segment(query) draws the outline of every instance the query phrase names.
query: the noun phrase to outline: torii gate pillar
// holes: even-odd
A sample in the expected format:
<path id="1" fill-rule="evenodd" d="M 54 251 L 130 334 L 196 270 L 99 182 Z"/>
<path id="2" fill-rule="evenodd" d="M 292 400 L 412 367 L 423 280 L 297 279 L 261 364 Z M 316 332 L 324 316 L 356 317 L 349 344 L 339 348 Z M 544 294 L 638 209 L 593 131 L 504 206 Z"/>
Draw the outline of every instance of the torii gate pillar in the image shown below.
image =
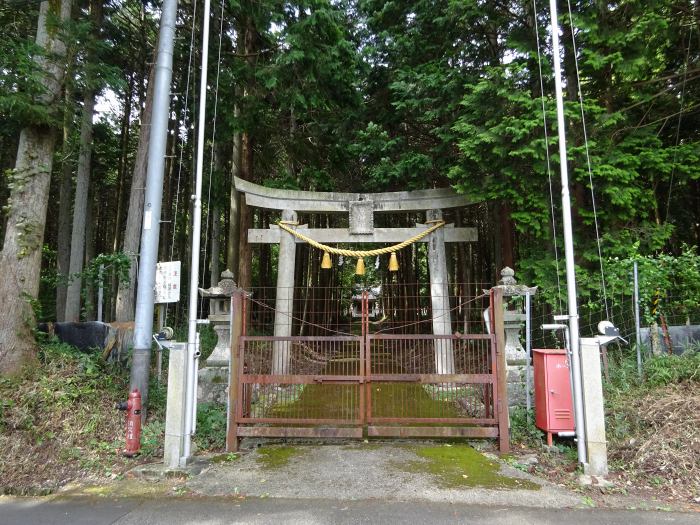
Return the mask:
<path id="1" fill-rule="evenodd" d="M 296 241 L 294 235 L 280 230 L 279 253 L 274 328 L 274 337 L 288 337 L 292 335 L 292 323 L 294 292 L 295 260 L 296 252 Z M 273 347 L 273 374 L 288 374 L 289 360 L 290 341 L 275 341 Z M 282 210 L 282 221 L 293 223 L 297 221 L 297 213 L 292 210 Z"/>
<path id="2" fill-rule="evenodd" d="M 428 259 L 430 279 L 433 331 L 434 335 L 452 335 L 452 324 L 449 297 L 449 290 L 445 243 L 445 230 L 441 228 L 431 234 L 428 244 Z M 435 369 L 437 374 L 454 374 L 454 356 L 451 339 L 435 339 Z M 438 209 L 431 209 L 426 212 L 427 222 L 442 220 L 442 211 Z"/>

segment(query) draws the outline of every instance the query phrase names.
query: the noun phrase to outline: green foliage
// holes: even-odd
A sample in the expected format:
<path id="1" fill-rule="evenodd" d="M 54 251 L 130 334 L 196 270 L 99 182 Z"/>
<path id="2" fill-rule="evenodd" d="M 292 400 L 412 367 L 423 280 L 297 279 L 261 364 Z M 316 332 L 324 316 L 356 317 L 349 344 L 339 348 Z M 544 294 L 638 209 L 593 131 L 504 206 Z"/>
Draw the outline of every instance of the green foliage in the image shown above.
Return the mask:
<path id="1" fill-rule="evenodd" d="M 640 284 L 640 302 L 647 322 L 653 321 L 652 307 L 654 299 L 658 297 L 660 301 L 659 307 L 660 311 L 677 315 L 686 316 L 700 308 L 700 256 L 697 252 L 697 247 L 683 245 L 680 255 L 661 254 L 644 257 L 634 253 L 639 244 L 635 243 L 629 248 L 631 255 L 623 259 L 615 258 L 607 263 L 607 279 L 612 287 L 625 288 L 624 283 L 628 282 L 635 261 L 637 261 Z"/>
<path id="2" fill-rule="evenodd" d="M 211 354 L 217 342 L 218 338 L 212 325 L 202 325 L 198 328 L 200 336 L 200 349 L 201 353 L 200 358 L 200 363 L 204 363 Z"/>
<path id="3" fill-rule="evenodd" d="M 610 378 L 605 384 L 606 396 L 614 400 L 617 396 L 635 391 L 639 389 L 647 390 L 674 384 L 688 383 L 689 384 L 700 383 L 700 353 L 697 348 L 692 346 L 680 355 L 664 355 L 647 357 L 643 362 L 642 371 L 642 381 L 639 377 L 635 352 L 628 350 L 616 355 L 610 355 Z"/>
<path id="4" fill-rule="evenodd" d="M 691 351 L 680 355 L 663 355 L 646 360 L 643 367 L 643 372 L 646 383 L 653 387 L 685 382 L 700 383 L 700 352 L 695 351 Z"/>
<path id="5" fill-rule="evenodd" d="M 215 403 L 199 403 L 197 413 L 197 430 L 194 439 L 200 450 L 204 451 L 219 450 L 225 447 L 227 420 L 226 422 L 226 406 Z"/>
<path id="6" fill-rule="evenodd" d="M 56 123 L 57 116 L 55 107 L 47 106 L 41 97 L 45 94 L 41 69 L 38 59 L 45 56 L 45 52 L 34 43 L 36 27 L 32 27 L 36 20 L 37 11 L 35 4 L 26 10 L 19 11 L 3 4 L 0 8 L 0 24 L 4 28 L 3 37 L 0 41 L 0 61 L 3 65 L 0 77 L 0 118 L 8 127 L 16 133 L 23 126 L 27 124 L 43 125 Z"/>

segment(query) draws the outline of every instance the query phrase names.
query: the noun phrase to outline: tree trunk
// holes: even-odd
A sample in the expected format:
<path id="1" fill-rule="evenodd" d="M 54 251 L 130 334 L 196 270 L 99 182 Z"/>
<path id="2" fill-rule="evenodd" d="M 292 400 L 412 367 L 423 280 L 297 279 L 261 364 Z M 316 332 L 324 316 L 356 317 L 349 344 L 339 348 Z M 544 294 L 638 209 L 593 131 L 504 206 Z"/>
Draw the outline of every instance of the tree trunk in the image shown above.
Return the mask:
<path id="1" fill-rule="evenodd" d="M 175 177 L 177 145 L 177 137 L 174 135 L 169 135 L 167 149 L 169 153 L 166 161 L 163 202 L 161 217 L 161 232 L 159 238 L 159 260 L 163 261 L 167 261 L 172 259 L 173 250 L 172 233 L 174 229 L 173 221 L 175 220 L 173 208 L 171 205 L 174 200 L 172 196 Z M 177 127 L 177 122 L 171 122 L 172 129 Z"/>
<path id="2" fill-rule="evenodd" d="M 70 262 L 71 225 L 71 207 L 73 188 L 73 168 L 70 139 L 73 126 L 73 114 L 71 110 L 73 106 L 72 91 L 66 86 L 65 97 L 65 105 L 62 154 L 62 174 L 59 195 L 59 204 L 57 246 L 57 271 L 59 279 L 68 277 Z M 60 281 L 56 287 L 56 320 L 60 322 L 65 321 L 65 307 L 67 286 Z"/>
<path id="3" fill-rule="evenodd" d="M 32 303 L 37 300 L 39 290 L 42 248 L 56 135 L 56 130 L 48 126 L 34 126 L 30 125 L 21 130 L 15 167 L 11 177 L 11 191 L 8 203 L 7 225 L 0 262 L 3 274 L 0 284 L 0 298 L 3 304 L 3 314 L 0 320 L 0 374 L 17 374 L 24 364 L 35 360 L 35 344 L 32 333 L 35 319 Z M 65 44 L 59 38 L 60 32 L 47 27 L 47 19 L 53 18 L 63 23 L 69 19 L 71 11 L 71 0 L 63 0 L 59 2 L 41 2 L 36 40 L 37 47 L 46 51 L 36 59 L 42 72 L 42 84 L 46 88 L 39 101 L 50 111 L 56 106 L 61 93 L 64 71 Z"/>
<path id="4" fill-rule="evenodd" d="M 252 214 L 249 206 L 245 203 L 244 199 L 239 199 L 239 253 L 238 284 L 241 288 L 248 289 L 251 285 L 251 250 L 248 241 L 248 230 L 251 226 L 252 220 Z M 242 174 L 246 180 L 251 180 L 252 170 L 252 148 L 247 132 L 242 137 L 243 165 Z"/>
<path id="5" fill-rule="evenodd" d="M 80 149 L 76 180 L 75 196 L 74 200 L 69 271 L 70 281 L 66 292 L 65 320 L 69 322 L 76 322 L 80 320 L 80 304 L 82 281 L 80 274 L 83 269 L 85 242 L 86 219 L 90 178 L 93 131 L 93 118 L 95 99 L 95 94 L 93 90 L 86 88 L 81 127 L 80 144 Z"/>
<path id="6" fill-rule="evenodd" d="M 207 213 L 211 215 L 211 250 L 209 266 L 210 274 L 210 285 L 213 286 L 219 281 L 220 271 L 220 257 L 221 245 L 220 241 L 221 229 L 221 212 L 216 197 Z M 224 155 L 222 145 L 217 145 L 212 152 L 213 156 L 213 173 L 210 173 L 210 177 L 217 177 L 210 181 L 210 188 L 224 171 Z"/>
<path id="7" fill-rule="evenodd" d="M 218 206 L 214 205 L 211 210 L 212 218 L 211 243 L 210 270 L 210 286 L 214 286 L 218 283 L 220 274 L 220 267 L 219 263 L 220 255 L 220 213 Z"/>
<path id="8" fill-rule="evenodd" d="M 131 127 L 131 120 L 133 96 L 134 84 L 134 77 L 133 74 L 129 76 L 129 81 L 125 98 L 121 127 L 121 150 L 119 164 L 119 177 L 117 197 L 117 208 L 115 216 L 113 249 L 116 253 L 120 246 L 122 228 L 122 217 L 125 204 L 126 186 L 126 181 L 128 170 L 129 139 Z"/>
<path id="9" fill-rule="evenodd" d="M 86 208 L 85 220 L 86 218 L 84 241 L 84 265 L 86 268 L 95 257 L 96 240 L 95 239 L 95 226 L 96 222 L 94 200 L 95 202 L 94 185 L 88 193 L 88 200 L 89 204 Z M 97 315 L 96 291 L 92 282 L 88 281 L 85 286 L 84 300 L 85 321 L 92 321 L 96 320 Z"/>
<path id="10" fill-rule="evenodd" d="M 71 251 L 69 271 L 70 282 L 67 288 L 65 314 L 66 321 L 75 322 L 80 321 L 80 306 L 82 279 L 79 275 L 82 271 L 85 257 L 85 245 L 87 212 L 93 144 L 93 118 L 96 94 L 95 89 L 96 79 L 90 68 L 96 65 L 97 58 L 94 52 L 94 47 L 98 38 L 101 24 L 101 0 L 90 0 L 90 14 L 91 32 L 87 45 L 87 63 L 86 86 L 84 90 L 84 101 L 81 128 L 78 164 L 76 178 L 71 241 Z"/>
<path id="11" fill-rule="evenodd" d="M 234 273 L 234 279 L 238 279 L 239 244 L 240 212 L 240 196 L 236 190 L 234 182 L 234 177 L 241 177 L 241 132 L 235 132 L 233 140 L 232 164 L 229 212 L 229 224 L 227 244 L 227 268 Z M 234 118 L 238 118 L 240 112 L 237 105 L 234 108 Z"/>
<path id="12" fill-rule="evenodd" d="M 153 83 L 155 70 L 152 66 L 149 78 L 145 104 L 141 116 L 139 139 L 132 180 L 126 226 L 124 232 L 123 252 L 131 258 L 131 264 L 128 281 L 118 288 L 115 315 L 117 322 L 124 322 L 133 320 L 135 311 L 135 298 L 137 267 L 137 258 L 139 250 L 144 200 L 144 195 L 146 176 L 153 98 Z"/>

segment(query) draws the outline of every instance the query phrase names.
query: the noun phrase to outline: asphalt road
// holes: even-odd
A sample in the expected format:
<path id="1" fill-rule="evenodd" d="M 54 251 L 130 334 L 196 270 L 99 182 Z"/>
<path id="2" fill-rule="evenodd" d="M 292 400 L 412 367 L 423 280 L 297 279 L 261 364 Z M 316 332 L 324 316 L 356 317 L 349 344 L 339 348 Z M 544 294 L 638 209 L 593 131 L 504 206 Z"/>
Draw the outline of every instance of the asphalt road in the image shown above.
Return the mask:
<path id="1" fill-rule="evenodd" d="M 615 525 L 700 524 L 700 515 L 657 511 L 612 510 L 608 509 L 546 509 L 471 505 L 427 502 L 404 502 L 375 500 L 341 501 L 322 499 L 234 498 L 184 498 L 154 499 L 87 497 L 63 497 L 59 498 L 0 498 L 0 525 L 124 525 L 128 524 L 213 525 L 234 523 L 247 524 L 304 524 L 407 523 L 414 524 L 451 523 L 504 525 L 552 524 L 573 523 L 580 525 Z"/>

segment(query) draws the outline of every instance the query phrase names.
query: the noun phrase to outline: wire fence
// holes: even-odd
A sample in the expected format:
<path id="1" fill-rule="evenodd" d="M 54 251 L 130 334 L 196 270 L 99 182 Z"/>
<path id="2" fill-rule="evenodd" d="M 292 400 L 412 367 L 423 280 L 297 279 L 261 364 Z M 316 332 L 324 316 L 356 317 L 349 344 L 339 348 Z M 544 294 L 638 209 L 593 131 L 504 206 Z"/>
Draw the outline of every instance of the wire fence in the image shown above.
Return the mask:
<path id="1" fill-rule="evenodd" d="M 672 348 L 674 353 L 680 353 L 700 342 L 700 308 L 695 305 L 699 298 L 682 294 L 661 294 L 656 295 L 657 300 L 650 302 L 641 301 L 639 305 L 639 337 L 644 353 L 652 352 L 652 345 L 657 345 L 653 351 L 667 353 Z M 636 344 L 637 337 L 636 306 L 632 284 L 628 293 L 618 293 L 609 297 L 607 312 L 604 304 L 595 302 L 586 303 L 579 305 L 579 325 L 581 337 L 592 337 L 599 334 L 598 326 L 601 321 L 610 321 L 619 331 L 620 336 L 630 345 Z M 563 347 L 565 343 L 562 333 L 541 330 L 541 325 L 553 322 L 553 317 L 557 312 L 541 295 L 532 297 L 531 311 L 532 348 Z"/>
<path id="2" fill-rule="evenodd" d="M 489 296 L 483 292 L 491 286 L 484 283 L 431 283 L 387 283 L 379 285 L 359 285 L 351 286 L 278 288 L 274 287 L 255 287 L 248 290 L 245 317 L 247 335 L 273 335 L 283 325 L 284 335 L 303 336 L 356 335 L 361 334 L 361 305 L 364 296 L 367 300 L 368 333 L 403 334 L 482 334 L 487 332 L 484 313 L 489 305 Z"/>

